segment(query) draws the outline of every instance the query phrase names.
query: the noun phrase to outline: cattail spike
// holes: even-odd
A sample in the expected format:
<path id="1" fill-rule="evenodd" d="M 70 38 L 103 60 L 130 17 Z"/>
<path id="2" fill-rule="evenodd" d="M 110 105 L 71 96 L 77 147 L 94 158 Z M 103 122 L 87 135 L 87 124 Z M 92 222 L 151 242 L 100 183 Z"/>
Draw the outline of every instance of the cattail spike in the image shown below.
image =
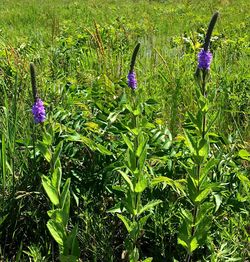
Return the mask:
<path id="1" fill-rule="evenodd" d="M 36 83 L 36 76 L 34 63 L 30 63 L 30 70 L 31 80 L 32 90 L 34 101 L 35 103 L 38 98 L 37 88 Z"/>
<path id="2" fill-rule="evenodd" d="M 134 69 L 136 58 L 140 47 L 140 43 L 138 43 L 134 49 L 131 61 L 130 67 L 130 71 L 128 72 L 132 73 Z"/>
<path id="3" fill-rule="evenodd" d="M 207 51 L 208 51 L 209 46 L 212 33 L 218 17 L 219 13 L 220 12 L 215 12 L 209 24 L 205 39 L 204 46 L 204 50 Z"/>

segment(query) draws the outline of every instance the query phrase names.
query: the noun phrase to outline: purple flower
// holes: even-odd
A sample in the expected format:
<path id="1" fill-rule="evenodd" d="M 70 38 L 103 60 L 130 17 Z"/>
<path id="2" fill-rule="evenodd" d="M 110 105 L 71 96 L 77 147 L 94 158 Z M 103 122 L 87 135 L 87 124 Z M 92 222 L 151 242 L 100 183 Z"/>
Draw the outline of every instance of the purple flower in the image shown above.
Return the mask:
<path id="1" fill-rule="evenodd" d="M 128 86 L 132 88 L 134 91 L 137 87 L 137 84 L 136 75 L 134 71 L 130 72 L 129 71 L 128 78 Z"/>
<path id="2" fill-rule="evenodd" d="M 207 70 L 210 69 L 210 65 L 212 60 L 212 53 L 209 51 L 205 51 L 203 48 L 198 55 L 198 67 L 199 69 L 203 69 Z"/>
<path id="3" fill-rule="evenodd" d="M 45 121 L 46 115 L 45 108 L 43 102 L 39 97 L 34 104 L 32 108 L 32 111 L 34 118 L 35 123 L 41 123 Z"/>

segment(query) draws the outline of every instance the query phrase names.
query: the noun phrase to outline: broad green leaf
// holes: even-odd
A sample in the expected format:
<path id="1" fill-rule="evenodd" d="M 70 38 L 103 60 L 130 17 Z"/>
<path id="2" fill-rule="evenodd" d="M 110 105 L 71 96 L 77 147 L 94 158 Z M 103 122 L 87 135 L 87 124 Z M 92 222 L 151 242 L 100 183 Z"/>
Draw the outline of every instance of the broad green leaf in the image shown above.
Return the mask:
<path id="1" fill-rule="evenodd" d="M 108 210 L 106 211 L 109 213 L 121 213 L 122 212 L 121 209 L 121 203 L 117 203 L 115 206 Z"/>
<path id="2" fill-rule="evenodd" d="M 206 159 L 208 155 L 209 151 L 209 144 L 207 140 L 206 139 L 202 139 L 199 141 L 198 148 L 197 152 L 199 157 L 202 157 L 202 159 Z"/>
<path id="3" fill-rule="evenodd" d="M 131 232 L 132 228 L 132 222 L 126 217 L 120 214 L 117 214 L 117 215 L 124 224 L 129 234 Z"/>
<path id="4" fill-rule="evenodd" d="M 180 214 L 183 219 L 189 224 L 192 224 L 193 220 L 193 216 L 191 212 L 188 210 L 186 210 L 182 208 L 180 210 Z"/>
<path id="5" fill-rule="evenodd" d="M 55 221 L 50 219 L 47 223 L 47 226 L 51 234 L 54 239 L 59 245 L 63 246 L 65 239 L 66 235 L 65 230 L 60 223 L 59 223 Z"/>
<path id="6" fill-rule="evenodd" d="M 134 172 L 135 171 L 137 167 L 136 162 L 137 164 L 136 157 L 134 151 L 128 150 L 127 149 L 126 156 L 126 160 L 127 158 L 126 164 L 129 169 Z"/>
<path id="7" fill-rule="evenodd" d="M 141 131 L 139 128 L 134 128 L 130 130 L 132 131 L 131 132 L 135 135 L 137 136 L 137 134 L 138 136 Z"/>
<path id="8" fill-rule="evenodd" d="M 138 108 L 137 107 L 135 111 L 134 109 L 132 113 L 135 115 L 133 116 L 136 116 L 140 115 L 140 109 Z"/>
<path id="9" fill-rule="evenodd" d="M 148 140 L 147 138 L 145 139 L 142 134 L 140 137 L 140 140 L 139 145 L 136 151 L 136 156 L 139 157 L 144 153 L 145 150 L 146 152 L 146 148 Z"/>
<path id="10" fill-rule="evenodd" d="M 149 210 L 155 206 L 163 202 L 160 200 L 154 200 L 152 201 L 151 201 L 141 208 L 139 212 L 138 211 L 138 215 L 142 214 L 144 212 Z"/>
<path id="11" fill-rule="evenodd" d="M 135 203 L 133 202 L 135 201 L 134 192 L 133 192 L 130 190 L 129 190 L 126 195 L 126 197 L 122 203 L 122 204 L 130 214 L 136 215 L 137 213 L 137 212 L 134 208 Z"/>
<path id="12" fill-rule="evenodd" d="M 54 210 L 50 210 L 47 212 L 49 217 L 53 220 L 61 224 L 64 224 L 64 215 L 62 209 L 52 209 Z"/>
<path id="13" fill-rule="evenodd" d="M 195 202 L 198 203 L 202 202 L 209 194 L 211 191 L 211 189 L 209 188 L 204 189 L 200 194 L 199 192 L 199 195 L 195 198 Z"/>
<path id="14" fill-rule="evenodd" d="M 250 189 L 250 182 L 249 178 L 244 175 L 245 174 L 239 173 L 237 175 L 238 179 L 242 182 L 243 185 L 249 187 Z"/>
<path id="15" fill-rule="evenodd" d="M 50 151 L 48 146 L 45 144 L 39 141 L 37 144 L 37 147 L 47 161 L 50 162 L 52 157 L 52 155 L 51 151 Z"/>
<path id="16" fill-rule="evenodd" d="M 198 212 L 196 218 L 196 222 L 194 226 L 195 226 L 195 227 L 201 223 L 202 223 L 203 220 L 207 218 L 207 216 L 213 212 L 214 207 L 214 203 L 209 202 L 205 202 L 201 204 L 200 203 L 198 210 Z"/>
<path id="17" fill-rule="evenodd" d="M 180 239 L 182 238 L 178 237 L 178 244 L 179 244 L 185 248 L 187 251 L 188 248 L 188 244 L 184 241 L 186 240 Z"/>
<path id="18" fill-rule="evenodd" d="M 198 184 L 198 179 L 196 179 L 190 175 L 187 178 L 187 192 L 192 202 L 194 202 L 197 196 Z"/>
<path id="19" fill-rule="evenodd" d="M 219 208 L 222 202 L 222 198 L 221 195 L 217 194 L 214 194 L 215 201 L 216 205 L 215 212 L 218 211 Z"/>
<path id="20" fill-rule="evenodd" d="M 60 192 L 61 180 L 62 175 L 62 171 L 60 161 L 57 162 L 59 163 L 55 164 L 59 166 L 55 168 L 53 173 L 52 176 L 51 181 L 52 185 L 56 188 L 58 192 Z"/>
<path id="21" fill-rule="evenodd" d="M 139 161 L 138 159 L 139 163 L 139 168 L 140 172 L 142 172 L 144 168 L 146 159 L 147 157 L 147 152 L 146 147 L 142 152 L 139 157 Z"/>
<path id="22" fill-rule="evenodd" d="M 205 182 L 205 179 L 207 176 L 210 170 L 217 165 L 218 161 L 218 159 L 212 158 L 208 160 L 208 161 L 202 169 L 201 170 L 200 183 L 201 185 L 204 180 Z"/>
<path id="23" fill-rule="evenodd" d="M 53 170 L 56 168 L 56 164 L 59 159 L 60 154 L 62 150 L 63 145 L 63 141 L 61 141 L 57 146 L 51 160 L 52 171 Z"/>
<path id="24" fill-rule="evenodd" d="M 64 213 L 64 216 L 66 220 L 65 222 L 67 223 L 69 215 L 70 207 L 70 192 L 69 188 L 70 184 L 70 179 L 69 177 L 66 181 L 64 186 L 63 189 L 60 199 L 60 201 L 61 207 Z"/>
<path id="25" fill-rule="evenodd" d="M 194 153 L 196 150 L 196 144 L 191 135 L 192 134 L 190 134 L 186 131 L 184 130 L 185 137 L 185 141 L 187 145 L 188 146 L 191 153 Z"/>
<path id="26" fill-rule="evenodd" d="M 199 247 L 198 241 L 197 241 L 196 237 L 193 237 L 190 244 L 190 253 L 191 253 Z"/>
<path id="27" fill-rule="evenodd" d="M 238 152 L 238 156 L 242 159 L 250 161 L 250 153 L 246 150 L 243 149 Z"/>
<path id="28" fill-rule="evenodd" d="M 58 191 L 57 190 L 51 183 L 50 179 L 48 177 L 44 176 L 42 176 L 42 184 L 50 200 L 53 204 L 57 206 L 59 203 Z"/>
<path id="29" fill-rule="evenodd" d="M 152 262 L 153 260 L 153 258 L 151 257 L 149 257 L 144 260 L 142 261 L 145 262 Z"/>
<path id="30" fill-rule="evenodd" d="M 147 214 L 147 215 L 141 218 L 140 217 L 139 224 L 141 229 L 143 229 L 143 228 L 146 223 L 148 219 L 151 215 L 152 214 Z"/>
<path id="31" fill-rule="evenodd" d="M 170 186 L 177 191 L 179 191 L 183 192 L 184 190 L 184 185 L 186 182 L 186 180 L 184 179 L 174 180 L 165 176 L 160 176 L 158 177 L 157 177 L 152 180 L 152 184 L 153 186 L 158 184 L 159 183 L 164 183 Z"/>
<path id="32" fill-rule="evenodd" d="M 114 154 L 105 147 L 100 144 L 96 144 L 96 149 L 101 153 L 105 155 L 111 155 Z"/>
<path id="33" fill-rule="evenodd" d="M 142 177 L 141 177 L 139 181 L 136 183 L 135 188 L 135 192 L 139 193 L 143 192 L 146 188 L 148 184 L 147 178 L 144 176 Z"/>
<path id="34" fill-rule="evenodd" d="M 53 139 L 53 137 L 49 133 L 45 131 L 44 133 L 43 131 L 43 143 L 49 146 L 52 145 Z"/>
<path id="35" fill-rule="evenodd" d="M 126 173 L 120 170 L 118 170 L 119 172 L 127 183 L 130 188 L 131 191 L 134 192 L 134 187 L 130 179 Z"/>
<path id="36" fill-rule="evenodd" d="M 124 187 L 117 185 L 113 185 L 112 188 L 112 190 L 121 192 L 125 192 L 126 191 Z"/>
<path id="37" fill-rule="evenodd" d="M 129 150 L 134 151 L 133 144 L 126 135 L 122 134 L 123 139 L 127 146 L 128 146 Z"/>
<path id="38" fill-rule="evenodd" d="M 67 140 L 72 141 L 80 142 L 84 144 L 88 147 L 92 149 L 93 150 L 97 149 L 96 148 L 94 142 L 92 140 L 85 136 L 79 135 L 81 134 L 77 133 L 73 130 L 68 130 L 70 133 L 70 131 L 74 133 L 71 135 L 67 135 Z"/>
<path id="39" fill-rule="evenodd" d="M 248 178 L 244 175 L 242 173 L 238 173 L 237 176 L 241 182 L 243 186 L 245 191 L 247 194 L 248 195 L 250 188 L 250 182 L 249 178 Z M 240 194 L 240 192 L 237 193 Z"/>
<path id="40" fill-rule="evenodd" d="M 68 194 L 70 185 L 70 178 L 68 178 L 65 183 L 63 187 L 63 189 L 62 193 L 60 197 L 61 207 L 63 207 L 65 203 L 67 194 Z"/>
<path id="41" fill-rule="evenodd" d="M 65 242 L 63 254 L 66 255 L 72 255 L 76 257 L 78 257 L 80 256 L 80 252 L 78 240 L 77 239 L 78 225 L 75 225 L 74 227 L 67 237 Z"/>
<path id="42" fill-rule="evenodd" d="M 201 125 L 202 125 L 199 120 L 198 122 L 194 115 L 190 112 L 187 112 L 187 113 L 189 117 L 189 118 L 194 125 L 197 130 L 200 130 L 201 129 Z"/>

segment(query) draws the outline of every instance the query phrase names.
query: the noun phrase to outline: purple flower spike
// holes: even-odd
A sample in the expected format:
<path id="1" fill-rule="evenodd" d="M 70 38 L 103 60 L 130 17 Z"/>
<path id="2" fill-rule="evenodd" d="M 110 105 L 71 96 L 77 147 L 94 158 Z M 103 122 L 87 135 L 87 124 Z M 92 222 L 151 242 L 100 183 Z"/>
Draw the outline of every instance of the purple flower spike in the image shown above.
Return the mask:
<path id="1" fill-rule="evenodd" d="M 134 71 L 130 72 L 129 71 L 128 78 L 128 86 L 132 88 L 134 91 L 137 87 L 137 84 L 136 75 Z"/>
<path id="2" fill-rule="evenodd" d="M 210 69 L 210 65 L 212 60 L 212 53 L 208 50 L 209 51 L 205 51 L 203 48 L 198 55 L 198 68 L 201 69 L 209 70 Z"/>
<path id="3" fill-rule="evenodd" d="M 45 108 L 43 102 L 39 97 L 34 104 L 32 108 L 32 112 L 34 117 L 34 120 L 36 124 L 39 123 L 41 123 L 45 121 L 46 115 Z"/>

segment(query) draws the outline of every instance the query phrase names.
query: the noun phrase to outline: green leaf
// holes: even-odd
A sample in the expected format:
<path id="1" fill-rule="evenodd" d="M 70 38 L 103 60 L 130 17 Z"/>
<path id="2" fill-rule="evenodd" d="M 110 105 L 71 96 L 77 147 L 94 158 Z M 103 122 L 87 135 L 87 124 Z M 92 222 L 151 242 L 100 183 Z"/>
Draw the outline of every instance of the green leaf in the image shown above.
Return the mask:
<path id="1" fill-rule="evenodd" d="M 128 218 L 123 216 L 124 215 L 118 214 L 117 215 L 124 224 L 129 234 L 132 230 L 132 223 Z"/>
<path id="2" fill-rule="evenodd" d="M 50 162 L 52 157 L 52 155 L 51 151 L 50 151 L 48 146 L 45 144 L 39 141 L 37 144 L 37 147 L 47 161 Z"/>
<path id="3" fill-rule="evenodd" d="M 100 144 L 96 144 L 96 149 L 101 153 L 105 155 L 112 155 L 114 154 L 105 147 Z"/>
<path id="4" fill-rule="evenodd" d="M 71 135 L 68 135 L 66 136 L 68 141 L 73 141 L 80 142 L 84 144 L 91 149 L 94 150 L 96 149 L 94 142 L 92 140 L 85 136 L 83 136 L 78 133 L 74 132 L 74 130 L 68 130 L 70 133 L 70 131 L 75 133 Z"/>
<path id="5" fill-rule="evenodd" d="M 45 131 L 44 133 L 43 131 L 43 143 L 49 146 L 51 146 L 53 141 L 53 138 L 51 134 Z"/>
<path id="6" fill-rule="evenodd" d="M 129 150 L 134 151 L 133 144 L 126 135 L 122 134 L 123 139 L 127 146 L 128 146 Z"/>
<path id="7" fill-rule="evenodd" d="M 158 184 L 159 183 L 164 183 L 170 186 L 177 191 L 181 191 L 182 192 L 184 191 L 184 187 L 183 184 L 186 183 L 186 180 L 182 179 L 176 180 L 174 180 L 165 176 L 160 176 L 158 177 L 157 177 L 152 180 L 152 184 L 153 186 Z"/>
<path id="8" fill-rule="evenodd" d="M 185 129 L 184 131 L 185 137 L 185 141 L 189 149 L 192 154 L 196 151 L 196 144 L 191 135 L 192 134 L 189 134 Z"/>
<path id="9" fill-rule="evenodd" d="M 188 249 L 188 245 L 185 240 L 180 237 L 178 237 L 178 244 L 179 244 L 185 248 L 187 251 Z"/>
<path id="10" fill-rule="evenodd" d="M 54 239 L 59 245 L 63 246 L 65 239 L 66 235 L 65 230 L 60 223 L 59 223 L 55 221 L 50 219 L 47 223 L 47 226 L 50 232 L 50 233 Z"/>
<path id="11" fill-rule="evenodd" d="M 154 200 L 152 201 L 151 201 L 141 208 L 139 212 L 138 211 L 138 215 L 142 214 L 143 212 L 147 211 L 157 205 L 163 202 L 160 200 Z"/>
<path id="12" fill-rule="evenodd" d="M 202 139 L 199 141 L 198 148 L 197 152 L 198 156 L 202 158 L 202 160 L 206 159 L 209 153 L 209 144 L 207 140 L 206 139 Z"/>
<path id="13" fill-rule="evenodd" d="M 106 211 L 109 213 L 121 213 L 122 212 L 121 209 L 121 203 L 117 203 L 115 206 L 108 210 Z"/>
<path id="14" fill-rule="evenodd" d="M 61 165 L 59 159 L 58 162 L 56 165 L 58 165 L 58 167 L 54 169 L 54 171 L 52 175 L 51 182 L 52 186 L 56 188 L 59 193 L 60 191 L 61 182 L 62 172 Z"/>
<path id="15" fill-rule="evenodd" d="M 246 150 L 243 149 L 238 152 L 238 156 L 242 159 L 249 161 L 250 161 L 250 153 Z"/>
<path id="16" fill-rule="evenodd" d="M 209 194 L 211 191 L 211 189 L 209 188 L 204 189 L 200 194 L 199 192 L 199 195 L 195 198 L 195 202 L 198 203 L 202 202 Z"/>
<path id="17" fill-rule="evenodd" d="M 205 202 L 199 205 L 199 207 L 198 212 L 196 218 L 196 222 L 194 226 L 197 227 L 201 222 L 202 224 L 202 221 L 207 219 L 208 216 L 212 213 L 214 208 L 214 204 L 210 202 Z"/>
<path id="18" fill-rule="evenodd" d="M 134 192 L 134 187 L 130 179 L 126 173 L 120 170 L 118 170 L 119 172 L 127 183 L 130 188 L 131 191 Z"/>
<path id="19" fill-rule="evenodd" d="M 53 155 L 50 163 L 51 163 L 52 169 L 53 171 L 56 167 L 56 164 L 59 159 L 59 157 L 61 153 L 63 145 L 63 141 L 61 141 L 57 146 Z"/>
<path id="20" fill-rule="evenodd" d="M 50 200 L 53 204 L 57 206 L 59 203 L 58 191 L 57 190 L 51 183 L 50 179 L 48 177 L 44 176 L 42 176 L 42 184 Z"/>
<path id="21" fill-rule="evenodd" d="M 197 241 L 196 237 L 193 237 L 190 244 L 190 248 L 188 249 L 190 249 L 190 253 L 191 253 L 199 247 L 198 241 Z"/>
<path id="22" fill-rule="evenodd" d="M 142 134 L 139 139 L 140 141 L 139 140 L 139 145 L 136 151 L 136 156 L 139 157 L 146 151 L 146 148 L 148 140 L 147 138 L 146 140 Z"/>
<path id="23" fill-rule="evenodd" d="M 67 217 L 67 219 L 68 219 L 70 207 L 70 189 L 69 191 L 70 183 L 70 178 L 68 178 L 65 183 L 63 189 L 60 199 L 60 201 L 61 207 L 64 212 L 65 217 Z"/>
<path id="24" fill-rule="evenodd" d="M 142 261 L 145 262 L 152 262 L 153 260 L 153 258 L 151 257 L 149 257 L 144 260 Z"/>
<path id="25" fill-rule="evenodd" d="M 250 182 L 249 178 L 244 175 L 245 174 L 239 173 L 237 175 L 238 179 L 242 182 L 242 184 L 250 188 Z"/>
<path id="26" fill-rule="evenodd" d="M 192 224 L 193 220 L 193 216 L 191 212 L 188 210 L 186 210 L 182 208 L 180 210 L 180 214 L 183 219 L 184 219 L 187 224 Z"/>
<path id="27" fill-rule="evenodd" d="M 66 226 L 64 223 L 64 215 L 62 209 L 52 209 L 54 210 L 50 210 L 47 212 L 49 217 L 53 220 L 54 220 L 59 223 L 62 224 L 64 224 Z"/>
<path id="28" fill-rule="evenodd" d="M 67 237 L 66 242 L 65 240 L 64 250 L 63 254 L 66 255 L 73 255 L 73 256 L 78 258 L 80 256 L 80 252 L 78 240 L 77 239 L 78 225 L 75 225 L 74 227 Z"/>
<path id="29" fill-rule="evenodd" d="M 151 215 L 152 214 L 147 214 L 147 215 L 141 218 L 140 217 L 139 224 L 141 229 L 143 229 L 143 228 L 146 223 L 148 219 Z"/>
<path id="30" fill-rule="evenodd" d="M 218 211 L 219 208 L 222 202 L 222 198 L 221 195 L 218 194 L 214 194 L 215 202 L 216 205 L 215 212 Z"/>
<path id="31" fill-rule="evenodd" d="M 135 192 L 139 193 L 143 192 L 146 188 L 148 184 L 147 178 L 144 176 L 143 175 L 137 183 L 136 182 L 135 188 Z"/>
<path id="32" fill-rule="evenodd" d="M 139 163 L 139 170 L 142 171 L 143 171 L 145 164 L 145 162 L 147 157 L 147 153 L 146 146 L 141 153 L 139 157 L 139 161 L 138 159 Z"/>

